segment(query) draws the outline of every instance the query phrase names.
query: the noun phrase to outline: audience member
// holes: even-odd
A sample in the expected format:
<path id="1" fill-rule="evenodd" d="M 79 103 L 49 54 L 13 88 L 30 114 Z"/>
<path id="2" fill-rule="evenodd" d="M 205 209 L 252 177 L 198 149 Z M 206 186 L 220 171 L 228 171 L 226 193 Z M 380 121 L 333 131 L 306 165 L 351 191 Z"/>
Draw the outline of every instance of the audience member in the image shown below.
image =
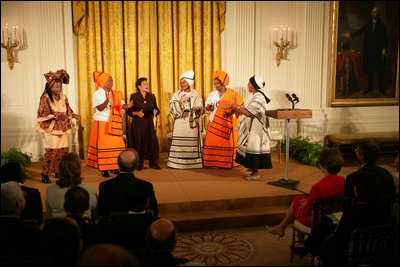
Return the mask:
<path id="1" fill-rule="evenodd" d="M 392 173 L 395 186 L 396 192 L 397 193 L 399 193 L 399 154 L 398 152 L 395 160 L 393 164 L 394 170 Z"/>
<path id="2" fill-rule="evenodd" d="M 146 240 L 149 251 L 139 259 L 141 265 L 148 266 L 176 266 L 186 264 L 191 261 L 190 260 L 173 256 L 173 251 L 175 247 L 177 240 L 177 232 L 172 222 L 166 219 L 158 219 L 150 225 L 147 233 Z"/>
<path id="3" fill-rule="evenodd" d="M 84 250 L 91 245 L 99 243 L 103 241 L 104 236 L 102 228 L 97 224 L 92 223 L 88 218 L 83 216 L 84 212 L 89 209 L 89 193 L 83 188 L 78 186 L 74 186 L 65 192 L 64 208 L 66 212 L 67 216 L 75 220 L 79 226 L 82 234 L 83 242 L 83 250 Z"/>
<path id="4" fill-rule="evenodd" d="M 45 252 L 47 256 L 45 262 L 47 265 L 58 266 L 62 265 L 65 266 L 69 266 L 76 265 L 80 254 L 82 249 L 82 237 L 81 232 L 78 225 L 74 219 L 67 217 L 63 218 L 57 218 L 47 219 L 43 228 L 43 232 L 45 245 L 45 250 L 41 253 Z"/>
<path id="5" fill-rule="evenodd" d="M 25 203 L 26 201 L 25 209 L 20 213 L 20 218 L 24 220 L 36 220 L 38 225 L 41 225 L 43 222 L 43 209 L 42 202 L 39 190 L 34 188 L 29 187 L 22 185 L 25 181 L 25 175 L 24 170 L 21 164 L 16 162 L 8 162 L 1 167 L 1 183 L 12 181 L 18 182 L 20 184 L 23 191 L 25 195 Z"/>
<path id="6" fill-rule="evenodd" d="M 385 210 L 385 205 L 383 196 L 379 192 L 378 181 L 375 175 L 364 171 L 356 172 L 352 177 L 354 197 L 350 205 L 345 207 L 337 228 L 336 232 L 323 242 L 320 253 L 323 265 L 332 266 L 341 266 L 346 265 L 347 262 L 349 245 L 352 231 L 358 228 L 383 224 L 388 223 L 391 218 Z"/>
<path id="7" fill-rule="evenodd" d="M 15 180 L 1 184 L 1 219 L 0 223 L 1 239 L 1 254 L 0 259 L 1 265 L 16 264 L 28 265 L 41 262 L 41 256 L 43 252 L 43 239 L 42 234 L 36 224 L 30 223 L 26 223 L 20 219 L 20 215 L 25 206 L 25 201 L 23 192 L 20 185 Z"/>
<path id="8" fill-rule="evenodd" d="M 342 154 L 337 149 L 327 148 L 323 148 L 319 157 L 319 162 L 320 168 L 324 175 L 323 179 L 312 186 L 309 196 L 297 196 L 292 203 L 287 212 L 284 218 L 279 225 L 270 228 L 267 225 L 267 231 L 280 237 L 284 236 L 286 227 L 291 221 L 294 218 L 301 224 L 307 227 L 311 227 L 312 213 L 312 205 L 315 200 L 328 199 L 335 197 L 343 197 L 344 187 L 344 177 L 337 175 L 341 169 L 343 162 Z M 304 233 L 297 230 L 299 243 L 297 245 L 301 248 L 305 246 L 300 242 L 304 240 Z M 296 252 L 297 248 L 291 248 Z"/>
<path id="9" fill-rule="evenodd" d="M 78 266 L 139 266 L 139 263 L 136 257 L 126 249 L 114 244 L 109 244 L 103 243 L 105 244 L 97 244 L 90 247 L 84 251 L 80 257 L 78 262 Z"/>
<path id="10" fill-rule="evenodd" d="M 47 193 L 47 197 L 45 202 L 46 206 L 47 214 L 49 218 L 54 217 L 65 217 L 66 213 L 64 209 L 64 198 L 66 191 L 70 188 L 74 186 L 79 186 L 85 189 L 89 194 L 90 198 L 89 203 L 90 208 L 84 212 L 84 216 L 89 218 L 93 220 L 97 217 L 97 191 L 94 186 L 82 183 L 83 178 L 81 176 L 81 162 L 79 157 L 75 152 L 70 152 L 63 155 L 59 166 L 60 172 L 60 177 L 55 184 L 50 184 L 46 189 Z"/>
<path id="11" fill-rule="evenodd" d="M 126 184 L 120 193 L 128 209 L 127 211 L 111 212 L 108 218 L 109 219 L 105 226 L 105 233 L 108 242 L 115 243 L 128 249 L 144 249 L 146 245 L 145 240 L 147 230 L 151 223 L 157 219 L 150 213 L 145 212 L 149 202 L 150 189 L 148 188 L 146 184 L 138 182 L 133 180 Z"/>
<path id="12" fill-rule="evenodd" d="M 370 173 L 376 176 L 378 189 L 376 192 L 383 195 L 384 202 L 387 206 L 386 210 L 389 210 L 390 205 L 392 198 L 395 193 L 395 187 L 392 175 L 385 169 L 381 167 L 376 165 L 376 163 L 379 157 L 380 150 L 379 146 L 377 142 L 371 139 L 361 141 L 355 151 L 358 160 L 361 166 L 359 170 L 347 176 L 345 183 L 344 195 L 350 199 L 354 199 L 354 177 L 357 173 L 362 171 Z"/>
<path id="13" fill-rule="evenodd" d="M 153 185 L 149 182 L 136 178 L 134 172 L 139 159 L 138 153 L 133 149 L 129 148 L 120 153 L 118 160 L 118 164 L 120 172 L 118 176 L 112 179 L 100 183 L 99 188 L 99 213 L 101 217 L 101 222 L 107 221 L 110 213 L 118 211 L 128 211 L 129 209 L 123 195 L 121 192 L 129 183 L 134 182 L 137 184 L 144 184 L 144 187 L 147 187 L 150 193 L 149 210 L 156 218 L 158 215 L 158 204 L 154 192 Z"/>

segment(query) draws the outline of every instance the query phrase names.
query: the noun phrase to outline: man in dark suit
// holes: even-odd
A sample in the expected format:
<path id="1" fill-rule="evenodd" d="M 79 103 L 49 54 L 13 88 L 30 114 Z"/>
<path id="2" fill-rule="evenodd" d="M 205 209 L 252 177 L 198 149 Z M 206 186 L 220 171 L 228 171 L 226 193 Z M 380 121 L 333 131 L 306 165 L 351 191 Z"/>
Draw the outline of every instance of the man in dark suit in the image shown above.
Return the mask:
<path id="1" fill-rule="evenodd" d="M 1 209 L 0 232 L 1 236 L 0 247 L 1 252 L 0 257 L 0 261 L 1 265 L 28 265 L 39 264 L 42 262 L 43 258 L 44 247 L 43 236 L 36 224 L 21 220 L 20 215 L 25 206 L 24 194 L 19 184 L 14 181 L 1 183 Z"/>
<path id="2" fill-rule="evenodd" d="M 21 184 L 21 187 L 25 195 L 25 203 L 26 201 L 25 209 L 21 211 L 20 217 L 24 220 L 35 220 L 39 227 L 43 222 L 43 211 L 42 202 L 39 190 L 35 188 L 32 188 L 22 185 L 25 180 L 25 173 L 23 168 L 21 164 L 16 162 L 8 162 L 1 167 L 1 183 L 9 182 L 10 181 L 14 181 Z"/>
<path id="3" fill-rule="evenodd" d="M 380 12 L 378 7 L 374 7 L 371 14 L 371 20 L 365 24 L 362 28 L 352 33 L 343 33 L 343 37 L 349 38 L 349 37 L 353 38 L 365 32 L 363 51 L 363 55 L 364 71 L 368 74 L 369 87 L 363 92 L 366 93 L 372 90 L 373 76 L 373 72 L 377 72 L 377 78 L 378 82 L 379 90 L 382 94 L 385 94 L 384 81 L 383 82 L 384 76 L 386 51 L 388 43 L 388 39 L 387 30 L 385 26 L 381 21 L 380 16 Z"/>
<path id="4" fill-rule="evenodd" d="M 133 180 L 126 184 L 126 186 L 122 189 L 120 193 L 125 201 L 128 211 L 111 212 L 108 218 L 108 222 L 104 225 L 106 241 L 119 245 L 131 250 L 136 249 L 143 250 L 146 246 L 146 232 L 151 223 L 157 219 L 150 213 L 146 212 L 149 203 L 150 189 L 147 185 Z"/>
<path id="5" fill-rule="evenodd" d="M 153 185 L 149 182 L 136 178 L 134 174 L 135 169 L 139 160 L 139 157 L 137 151 L 133 149 L 126 149 L 118 156 L 118 164 L 120 172 L 118 176 L 107 181 L 100 183 L 99 188 L 99 196 L 98 200 L 99 206 L 99 213 L 101 217 L 101 222 L 106 222 L 110 213 L 117 211 L 128 211 L 129 208 L 121 192 L 129 183 L 133 182 L 143 184 L 147 187 L 150 193 L 150 198 L 148 208 L 154 217 L 158 218 L 158 204 L 154 192 Z"/>
<path id="6" fill-rule="evenodd" d="M 379 156 L 380 150 L 379 145 L 374 140 L 369 139 L 361 141 L 355 151 L 357 158 L 361 165 L 360 169 L 353 173 L 348 175 L 345 181 L 344 195 L 350 199 L 354 198 L 354 182 L 356 174 L 363 171 L 372 174 L 376 177 L 377 181 L 377 192 L 382 195 L 384 204 L 389 210 L 392 198 L 395 193 L 395 187 L 392 175 L 385 169 L 381 167 L 376 165 Z"/>

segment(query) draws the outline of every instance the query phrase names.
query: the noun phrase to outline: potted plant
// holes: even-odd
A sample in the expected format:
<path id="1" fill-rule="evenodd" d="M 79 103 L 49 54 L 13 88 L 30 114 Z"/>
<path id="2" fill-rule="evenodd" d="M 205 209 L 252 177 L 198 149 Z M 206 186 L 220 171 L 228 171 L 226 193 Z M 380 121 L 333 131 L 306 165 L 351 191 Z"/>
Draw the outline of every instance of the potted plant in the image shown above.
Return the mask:
<path id="1" fill-rule="evenodd" d="M 20 151 L 18 148 L 12 148 L 6 151 L 1 151 L 1 167 L 5 164 L 9 162 L 16 162 L 21 164 L 25 173 L 26 178 L 31 178 L 31 177 L 30 173 L 25 170 L 25 166 L 26 167 L 30 166 L 31 162 L 31 158 L 32 156 L 31 154 L 29 155 Z"/>
<path id="2" fill-rule="evenodd" d="M 319 161 L 318 163 L 319 156 L 323 147 L 322 142 L 311 141 L 311 138 L 307 136 L 308 137 L 296 136 L 298 137 L 289 138 L 289 156 L 304 164 L 319 167 Z M 286 152 L 286 144 L 284 141 L 281 145 L 281 151 Z"/>

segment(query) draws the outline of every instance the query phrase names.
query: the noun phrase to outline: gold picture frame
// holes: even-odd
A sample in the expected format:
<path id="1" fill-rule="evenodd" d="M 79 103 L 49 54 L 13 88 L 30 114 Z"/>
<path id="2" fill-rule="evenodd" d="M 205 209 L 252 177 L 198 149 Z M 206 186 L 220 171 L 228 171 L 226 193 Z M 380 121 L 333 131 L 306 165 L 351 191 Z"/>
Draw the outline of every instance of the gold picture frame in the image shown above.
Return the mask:
<path id="1" fill-rule="evenodd" d="M 386 1 L 331 1 L 330 39 L 329 100 L 329 106 L 364 106 L 395 105 L 399 105 L 399 51 L 398 28 L 398 2 Z M 386 20 L 382 19 L 382 23 L 386 29 L 387 35 L 387 47 L 379 60 L 381 68 L 369 63 L 371 62 L 379 62 L 366 58 L 371 53 L 369 48 L 365 48 L 365 39 L 368 29 L 362 26 L 372 21 L 373 11 L 377 7 L 377 11 L 383 16 L 388 15 Z M 397 9 L 392 7 L 393 3 L 397 3 Z M 366 30 L 361 34 L 361 28 Z M 374 33 L 377 32 L 374 24 Z M 383 87 L 382 91 L 379 87 Z M 346 32 L 349 33 L 346 37 Z"/>

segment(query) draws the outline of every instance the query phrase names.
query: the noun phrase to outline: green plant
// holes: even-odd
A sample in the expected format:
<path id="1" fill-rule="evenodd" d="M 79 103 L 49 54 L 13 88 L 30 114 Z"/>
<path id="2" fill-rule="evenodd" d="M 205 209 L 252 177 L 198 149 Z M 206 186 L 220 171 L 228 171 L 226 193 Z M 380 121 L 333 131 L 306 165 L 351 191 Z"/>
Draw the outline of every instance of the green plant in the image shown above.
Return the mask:
<path id="1" fill-rule="evenodd" d="M 20 151 L 20 150 L 16 148 L 12 148 L 6 151 L 1 151 L 1 167 L 5 164 L 9 162 L 16 162 L 21 164 L 25 167 L 26 167 L 30 166 L 32 154 L 29 155 Z M 30 173 L 26 172 L 25 173 L 25 174 L 27 178 L 31 177 Z"/>
<path id="2" fill-rule="evenodd" d="M 322 142 L 315 142 L 311 141 L 310 137 L 305 137 L 299 136 L 297 137 L 289 138 L 289 156 L 295 159 L 304 164 L 310 165 L 312 166 L 319 167 L 319 161 L 318 163 L 319 156 L 323 147 Z M 286 150 L 286 143 L 282 141 L 281 148 L 284 153 Z"/>

